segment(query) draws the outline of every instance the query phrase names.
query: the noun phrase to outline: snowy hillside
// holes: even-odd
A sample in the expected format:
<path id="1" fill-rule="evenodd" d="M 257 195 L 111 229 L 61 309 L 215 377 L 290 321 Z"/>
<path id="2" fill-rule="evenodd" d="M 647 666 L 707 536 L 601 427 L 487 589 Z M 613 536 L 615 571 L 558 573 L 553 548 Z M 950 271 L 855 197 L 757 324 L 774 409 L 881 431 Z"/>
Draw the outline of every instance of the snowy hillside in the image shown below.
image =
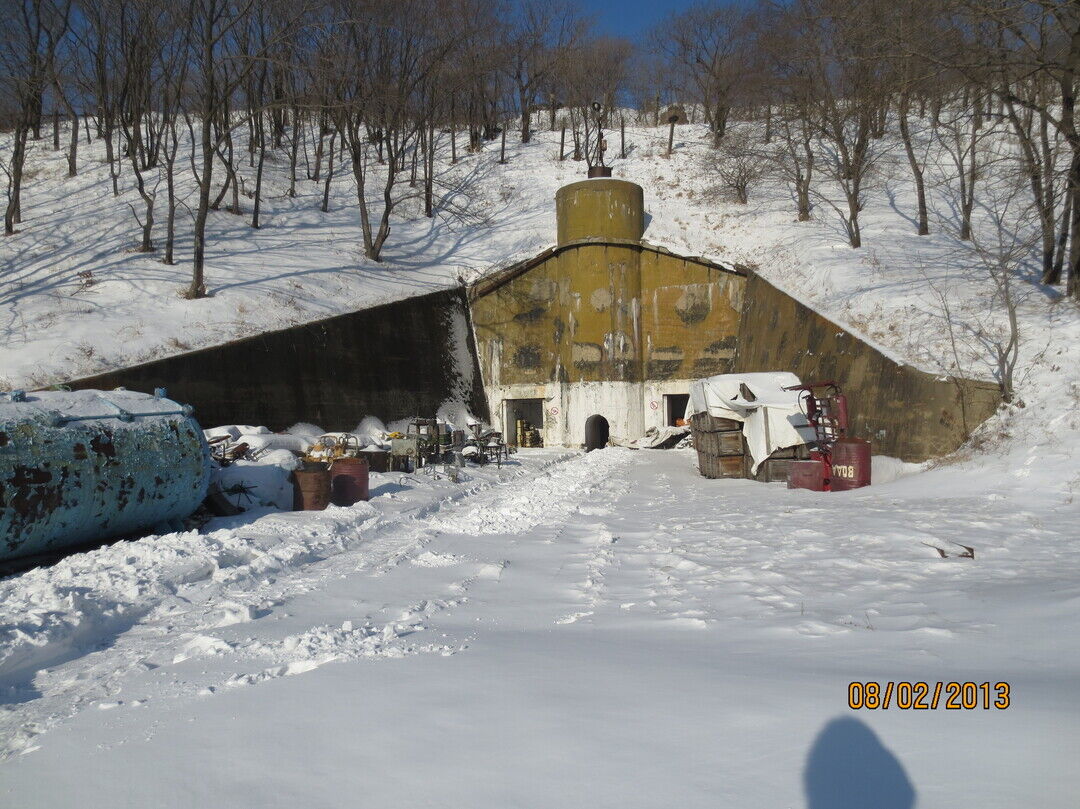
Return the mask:
<path id="1" fill-rule="evenodd" d="M 159 255 L 132 252 L 140 231 L 132 212 L 142 206 L 128 176 L 121 176 L 122 197 L 112 198 L 100 140 L 82 148 L 80 176 L 67 178 L 65 154 L 50 151 L 46 139 L 35 144 L 28 160 L 23 223 L 16 236 L 0 241 L 1 387 L 34 387 L 374 305 L 452 285 L 539 252 L 555 242 L 554 193 L 559 186 L 583 177 L 584 163 L 558 160 L 558 133 L 540 131 L 532 144 L 507 143 L 507 164 L 500 165 L 498 142 L 450 167 L 444 159 L 442 182 L 455 189 L 453 200 L 467 216 L 426 219 L 413 199 L 397 209 L 382 263 L 363 258 L 353 179 L 347 167 L 336 170 L 328 213 L 320 212 L 321 184 L 305 179 L 302 159 L 297 198 L 288 197 L 287 161 L 282 151 L 268 156 L 261 230 L 249 228 L 250 209 L 240 216 L 212 211 L 206 275 L 212 298 L 188 302 L 177 295 L 190 276 L 190 215 L 180 206 L 176 266 L 162 265 Z M 848 248 L 842 225 L 824 197 L 818 200 L 812 222 L 796 222 L 790 188 L 774 176 L 751 186 L 749 205 L 737 205 L 719 194 L 715 154 L 705 126 L 678 126 L 675 154 L 666 158 L 666 129 L 627 127 L 627 159 L 614 159 L 615 176 L 642 184 L 646 193 L 647 240 L 684 253 L 754 265 L 767 278 L 898 357 L 932 371 L 954 370 L 940 294 L 944 292 L 958 330 L 999 327 L 988 323 L 987 280 L 970 248 L 947 232 L 956 222 L 948 163 L 940 148 L 930 148 L 929 172 L 932 235 L 917 237 L 912 222 L 915 194 L 899 143 L 886 142 L 872 178 L 863 219 L 864 249 Z M 1042 351 L 1051 332 L 1055 348 L 1075 344 L 1075 308 L 1051 306 L 1052 290 L 1028 285 L 1020 289 L 1023 349 L 1029 359 Z M 961 374 L 991 379 L 993 371 L 984 346 L 970 333 L 961 335 Z M 182 173 L 179 194 L 190 204 L 195 186 Z M 839 203 L 839 191 L 820 179 L 820 191 Z M 245 187 L 252 188 L 254 170 L 242 162 Z M 992 212 L 976 211 L 976 231 Z M 760 125 L 742 124 L 761 136 Z M 620 136 L 610 133 L 612 151 Z"/>

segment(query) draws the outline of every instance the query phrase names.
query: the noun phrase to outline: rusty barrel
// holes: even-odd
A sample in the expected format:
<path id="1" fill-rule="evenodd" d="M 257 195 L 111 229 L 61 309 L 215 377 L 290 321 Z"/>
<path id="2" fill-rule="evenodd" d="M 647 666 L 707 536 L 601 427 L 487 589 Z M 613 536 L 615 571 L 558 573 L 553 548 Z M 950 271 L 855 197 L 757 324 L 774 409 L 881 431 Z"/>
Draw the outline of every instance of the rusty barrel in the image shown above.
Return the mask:
<path id="1" fill-rule="evenodd" d="M 816 491 L 823 491 L 825 482 L 824 462 L 820 460 L 793 460 L 788 470 L 787 485 L 788 489 L 806 489 Z"/>
<path id="2" fill-rule="evenodd" d="M 342 458 L 335 461 L 331 468 L 331 499 L 334 505 L 341 506 L 349 506 L 361 501 L 367 501 L 369 497 L 369 472 L 368 461 L 363 458 Z"/>
<path id="3" fill-rule="evenodd" d="M 389 451 L 362 450 L 356 456 L 367 461 L 369 472 L 385 473 L 391 471 L 390 466 L 391 455 Z"/>
<path id="4" fill-rule="evenodd" d="M 308 463 L 293 472 L 294 486 L 294 502 L 293 509 L 297 511 L 306 510 L 318 511 L 326 509 L 331 499 L 331 473 L 325 464 L 317 463 Z"/>
<path id="5" fill-rule="evenodd" d="M 871 484 L 871 444 L 867 440 L 852 438 L 842 438 L 833 443 L 832 454 L 831 491 L 840 491 L 860 488 Z"/>

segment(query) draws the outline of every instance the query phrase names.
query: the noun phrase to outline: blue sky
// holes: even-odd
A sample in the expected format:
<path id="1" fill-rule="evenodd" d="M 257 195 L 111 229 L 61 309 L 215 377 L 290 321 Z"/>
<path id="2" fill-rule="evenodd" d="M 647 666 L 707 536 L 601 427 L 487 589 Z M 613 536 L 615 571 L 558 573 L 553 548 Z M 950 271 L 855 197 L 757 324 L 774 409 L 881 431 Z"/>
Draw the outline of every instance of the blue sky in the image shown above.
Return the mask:
<path id="1" fill-rule="evenodd" d="M 635 38 L 666 17 L 669 13 L 686 7 L 692 4 L 691 0 L 579 0 L 583 10 L 595 16 L 598 29 L 606 34 Z"/>
<path id="2" fill-rule="evenodd" d="M 693 5 L 701 0 L 576 0 L 583 10 L 595 16 L 598 29 L 605 34 L 635 39 L 661 21 L 674 11 L 678 11 Z M 753 4 L 755 0 L 721 0 L 727 4 L 747 7 Z"/>

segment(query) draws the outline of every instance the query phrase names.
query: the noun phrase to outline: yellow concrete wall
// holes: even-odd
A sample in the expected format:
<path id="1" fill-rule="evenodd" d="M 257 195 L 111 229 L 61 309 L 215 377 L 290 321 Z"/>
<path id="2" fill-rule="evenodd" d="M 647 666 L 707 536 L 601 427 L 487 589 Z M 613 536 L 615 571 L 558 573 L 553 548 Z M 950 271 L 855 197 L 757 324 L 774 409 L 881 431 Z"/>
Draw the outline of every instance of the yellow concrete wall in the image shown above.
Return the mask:
<path id="1" fill-rule="evenodd" d="M 745 278 L 673 255 L 646 250 L 641 255 L 643 378 L 648 380 L 695 379 L 727 372 L 731 369 L 736 345 Z"/>
<path id="2" fill-rule="evenodd" d="M 472 313 L 485 385 L 537 384 L 543 382 L 643 381 L 648 380 L 695 379 L 728 370 L 734 352 L 745 278 L 696 262 L 638 246 L 617 244 L 583 244 L 569 247 L 473 301 Z"/>

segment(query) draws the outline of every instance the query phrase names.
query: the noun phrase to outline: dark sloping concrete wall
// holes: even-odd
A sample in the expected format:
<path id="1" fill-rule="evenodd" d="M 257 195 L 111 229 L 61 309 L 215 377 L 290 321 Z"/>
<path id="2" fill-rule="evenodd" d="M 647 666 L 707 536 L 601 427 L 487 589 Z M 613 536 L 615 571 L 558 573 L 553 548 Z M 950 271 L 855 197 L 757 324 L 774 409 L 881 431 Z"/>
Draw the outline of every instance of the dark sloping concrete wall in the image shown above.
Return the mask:
<path id="1" fill-rule="evenodd" d="M 475 415 L 485 419 L 488 413 L 474 347 L 465 292 L 461 288 L 438 292 L 224 344 L 68 383 L 73 389 L 122 387 L 145 392 L 164 386 L 172 399 L 195 406 L 195 416 L 204 427 L 221 424 L 256 424 L 279 430 L 299 421 L 311 422 L 329 431 L 352 430 L 364 416 L 373 415 L 387 421 L 416 415 L 431 416 L 448 397 L 467 402 Z"/>
<path id="2" fill-rule="evenodd" d="M 943 455 L 958 448 L 977 425 L 993 414 L 1000 402 L 1000 392 L 995 384 L 962 379 L 944 379 L 897 363 L 751 272 L 744 293 L 742 315 L 734 365 L 736 373 L 781 370 L 794 372 L 805 382 L 836 380 L 848 396 L 853 435 L 872 440 L 874 452 L 916 462 Z"/>

